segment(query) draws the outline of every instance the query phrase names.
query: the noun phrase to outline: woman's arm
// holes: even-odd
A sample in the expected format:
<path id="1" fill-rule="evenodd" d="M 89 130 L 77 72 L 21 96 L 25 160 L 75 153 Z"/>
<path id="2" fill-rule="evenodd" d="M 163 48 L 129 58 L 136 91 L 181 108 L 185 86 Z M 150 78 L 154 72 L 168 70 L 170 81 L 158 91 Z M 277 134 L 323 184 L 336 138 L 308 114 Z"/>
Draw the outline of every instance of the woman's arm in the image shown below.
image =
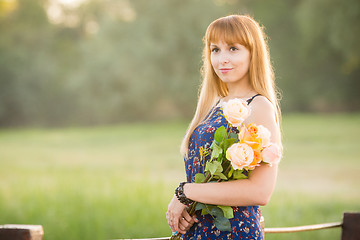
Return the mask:
<path id="1" fill-rule="evenodd" d="M 248 179 L 244 179 L 232 181 L 216 183 L 211 183 L 197 184 L 193 183 L 185 184 L 184 188 L 184 192 L 187 197 L 195 201 L 209 204 L 235 206 L 266 205 L 269 201 L 276 183 L 277 171 L 277 164 L 271 167 L 267 164 L 261 164 L 261 166 L 255 168 L 250 174 Z M 275 111 L 271 103 L 264 97 L 261 96 L 254 99 L 251 105 L 252 112 L 244 124 L 253 123 L 266 127 L 271 133 L 271 142 L 280 143 L 280 131 L 276 122 L 275 115 Z"/>

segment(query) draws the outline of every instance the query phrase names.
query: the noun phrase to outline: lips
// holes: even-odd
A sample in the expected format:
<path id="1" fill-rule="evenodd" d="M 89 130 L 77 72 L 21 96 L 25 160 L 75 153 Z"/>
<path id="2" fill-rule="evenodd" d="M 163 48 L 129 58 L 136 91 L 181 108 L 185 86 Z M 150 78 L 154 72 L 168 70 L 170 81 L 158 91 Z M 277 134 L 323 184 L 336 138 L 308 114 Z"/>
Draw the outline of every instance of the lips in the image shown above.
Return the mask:
<path id="1" fill-rule="evenodd" d="M 222 74 L 224 74 L 229 72 L 234 68 L 221 68 L 219 69 Z"/>

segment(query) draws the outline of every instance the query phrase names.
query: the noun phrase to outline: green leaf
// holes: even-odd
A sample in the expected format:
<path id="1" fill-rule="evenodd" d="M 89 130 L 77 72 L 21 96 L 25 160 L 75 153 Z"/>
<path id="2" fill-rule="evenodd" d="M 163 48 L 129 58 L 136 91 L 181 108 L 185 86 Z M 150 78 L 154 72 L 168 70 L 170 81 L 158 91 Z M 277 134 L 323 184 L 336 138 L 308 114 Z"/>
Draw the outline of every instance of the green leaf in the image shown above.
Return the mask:
<path id="1" fill-rule="evenodd" d="M 236 139 L 234 138 L 228 138 L 230 139 L 226 139 L 224 142 L 224 150 L 226 151 L 231 145 L 235 143 Z"/>
<path id="2" fill-rule="evenodd" d="M 224 180 L 228 180 L 228 178 L 221 172 L 215 172 L 214 175 L 219 177 L 219 178 Z"/>
<path id="3" fill-rule="evenodd" d="M 235 170 L 233 174 L 233 179 L 245 179 L 249 178 L 242 172 L 245 170 L 241 170 L 237 169 L 239 170 Z"/>
<path id="4" fill-rule="evenodd" d="M 204 174 L 200 173 L 197 173 L 195 176 L 195 183 L 203 183 L 205 179 L 206 178 Z"/>
<path id="5" fill-rule="evenodd" d="M 223 170 L 220 162 L 215 161 L 213 162 L 207 162 L 205 167 L 205 171 L 210 171 L 211 175 L 214 175 L 215 172 L 222 172 Z"/>
<path id="6" fill-rule="evenodd" d="M 205 215 L 209 213 L 207 208 L 206 204 L 201 203 L 197 203 L 196 207 L 195 205 L 195 209 L 196 211 L 201 210 L 201 212 L 202 210 L 201 215 Z"/>
<path id="7" fill-rule="evenodd" d="M 217 161 L 213 163 L 216 165 L 216 171 L 214 172 L 218 172 L 221 173 L 223 170 L 222 166 L 220 162 Z"/>
<path id="8" fill-rule="evenodd" d="M 232 175 L 234 171 L 234 170 L 231 166 L 229 173 L 228 174 L 228 178 L 231 178 Z"/>
<path id="9" fill-rule="evenodd" d="M 210 209 L 210 214 L 216 217 L 224 217 L 224 213 L 223 212 L 220 208 L 216 206 L 212 206 L 211 211 Z"/>
<path id="10" fill-rule="evenodd" d="M 223 150 L 222 153 L 220 153 L 217 159 L 217 161 L 222 162 L 223 162 Z"/>
<path id="11" fill-rule="evenodd" d="M 233 212 L 233 208 L 229 206 L 222 206 L 218 205 L 217 207 L 219 207 L 223 212 L 225 218 L 230 219 L 234 217 Z"/>
<path id="12" fill-rule="evenodd" d="M 212 148 L 211 160 L 210 160 L 211 162 L 214 158 L 218 158 L 219 156 L 222 152 L 223 151 L 221 147 L 214 142 L 213 142 L 212 146 L 213 150 Z"/>
<path id="13" fill-rule="evenodd" d="M 206 208 L 203 208 L 201 212 L 201 215 L 204 215 L 209 214 L 209 213 Z"/>
<path id="14" fill-rule="evenodd" d="M 197 203 L 195 207 L 195 209 L 196 211 L 206 208 L 205 204 L 201 203 Z"/>
<path id="15" fill-rule="evenodd" d="M 215 226 L 219 229 L 217 230 L 224 231 L 231 231 L 231 226 L 230 222 L 227 218 L 223 217 L 218 217 L 214 220 Z"/>
<path id="16" fill-rule="evenodd" d="M 204 208 L 202 210 L 202 214 L 201 212 L 202 215 L 209 214 L 210 214 L 210 213 L 214 206 L 209 204 L 204 204 Z"/>
<path id="17" fill-rule="evenodd" d="M 212 162 L 207 162 L 205 167 L 205 171 L 208 172 L 209 170 L 212 176 L 214 172 L 215 174 L 216 169 L 216 165 Z"/>
<path id="18" fill-rule="evenodd" d="M 214 136 L 214 140 L 219 144 L 221 143 L 226 135 L 227 134 L 226 129 L 224 126 L 222 126 L 218 128 L 215 132 Z"/>

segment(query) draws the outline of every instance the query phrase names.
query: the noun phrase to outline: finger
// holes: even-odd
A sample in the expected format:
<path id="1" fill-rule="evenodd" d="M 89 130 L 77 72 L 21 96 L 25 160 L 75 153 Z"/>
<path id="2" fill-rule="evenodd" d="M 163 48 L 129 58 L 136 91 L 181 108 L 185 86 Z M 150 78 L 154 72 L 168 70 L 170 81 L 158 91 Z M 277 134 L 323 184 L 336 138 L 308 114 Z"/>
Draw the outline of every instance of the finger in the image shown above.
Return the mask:
<path id="1" fill-rule="evenodd" d="M 173 219 L 170 215 L 166 218 L 168 218 L 168 224 L 170 227 L 173 233 L 174 231 L 175 233 L 174 221 L 173 223 Z"/>
<path id="2" fill-rule="evenodd" d="M 185 220 L 185 219 L 181 219 L 183 220 L 180 220 L 180 228 L 185 231 L 188 231 L 193 225 L 193 223 L 190 223 Z"/>
<path id="3" fill-rule="evenodd" d="M 170 227 L 173 233 L 174 231 L 175 233 L 175 229 L 171 220 L 170 221 L 169 219 L 168 224 Z"/>
<path id="4" fill-rule="evenodd" d="M 189 229 L 194 223 L 195 222 L 191 219 L 193 218 L 189 218 L 192 220 L 189 222 L 184 218 L 183 217 L 180 221 L 181 222 L 179 223 L 185 227 L 187 228 L 185 229 Z"/>
<path id="5" fill-rule="evenodd" d="M 194 219 L 189 215 L 187 211 L 184 211 L 182 215 L 183 217 L 188 223 L 193 224 L 194 223 Z"/>
<path id="6" fill-rule="evenodd" d="M 197 224 L 199 221 L 196 214 L 192 216 L 193 219 Z"/>
<path id="7" fill-rule="evenodd" d="M 178 231 L 182 234 L 185 234 L 188 229 L 186 228 L 188 227 L 186 227 L 180 223 L 179 222 L 179 227 L 180 231 Z"/>
<path id="8" fill-rule="evenodd" d="M 172 223 L 171 225 L 171 220 L 169 216 L 166 216 L 166 219 L 169 226 L 171 227 Z"/>
<path id="9" fill-rule="evenodd" d="M 179 218 L 173 218 L 173 223 L 174 231 L 178 232 L 182 232 L 182 231 L 179 227 Z"/>

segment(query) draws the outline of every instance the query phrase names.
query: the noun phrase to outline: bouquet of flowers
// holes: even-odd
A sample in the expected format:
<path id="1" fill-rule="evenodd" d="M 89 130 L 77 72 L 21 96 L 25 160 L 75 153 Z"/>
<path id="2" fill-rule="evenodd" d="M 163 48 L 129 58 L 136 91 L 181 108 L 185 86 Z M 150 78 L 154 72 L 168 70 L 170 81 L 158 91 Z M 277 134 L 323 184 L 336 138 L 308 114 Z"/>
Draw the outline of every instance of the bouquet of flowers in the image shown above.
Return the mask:
<path id="1" fill-rule="evenodd" d="M 228 181 L 248 178 L 250 171 L 254 170 L 262 162 L 270 165 L 279 163 L 281 156 L 281 149 L 277 144 L 269 142 L 271 134 L 269 130 L 263 126 L 251 123 L 246 126 L 243 122 L 250 114 L 250 109 L 245 101 L 238 99 L 232 99 L 222 105 L 224 116 L 228 122 L 227 127 L 222 126 L 217 129 L 214 134 L 214 139 L 209 149 L 200 148 L 200 152 L 201 160 L 210 155 L 210 159 L 206 163 L 204 173 L 199 173 L 195 175 L 195 183 L 200 183 Z M 192 216 L 197 210 L 201 210 L 201 215 L 210 214 L 214 219 L 215 226 L 221 231 L 231 231 L 231 225 L 229 219 L 234 217 L 232 207 L 228 206 L 214 205 L 194 202 L 188 209 L 189 214 Z M 176 234 L 169 239 L 180 239 L 181 234 Z M 238 129 L 238 133 L 234 132 L 234 129 Z"/>

